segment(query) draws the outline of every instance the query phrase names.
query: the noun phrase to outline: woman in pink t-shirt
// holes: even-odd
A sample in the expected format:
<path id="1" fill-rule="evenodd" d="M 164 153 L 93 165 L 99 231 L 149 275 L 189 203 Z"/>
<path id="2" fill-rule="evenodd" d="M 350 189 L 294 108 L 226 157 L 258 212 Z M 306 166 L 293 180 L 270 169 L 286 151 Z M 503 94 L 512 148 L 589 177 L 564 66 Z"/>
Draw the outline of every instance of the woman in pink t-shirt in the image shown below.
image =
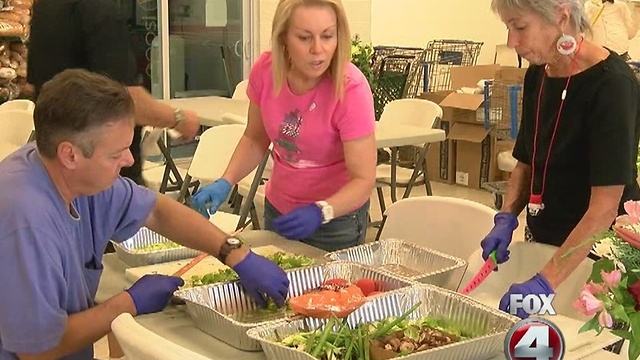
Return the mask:
<path id="1" fill-rule="evenodd" d="M 363 243 L 367 225 L 370 194 L 375 182 L 376 150 L 374 133 L 375 123 L 372 93 L 365 77 L 350 61 L 350 34 L 344 9 L 340 0 L 280 0 L 273 21 L 272 50 L 261 55 L 251 69 L 247 94 L 250 99 L 247 127 L 222 178 L 198 191 L 191 204 L 208 217 L 207 203 L 212 214 L 228 196 L 233 184 L 248 175 L 259 163 L 272 143 L 274 164 L 271 177 L 266 185 L 265 227 L 289 239 L 295 239 L 329 251 L 346 248 Z"/>

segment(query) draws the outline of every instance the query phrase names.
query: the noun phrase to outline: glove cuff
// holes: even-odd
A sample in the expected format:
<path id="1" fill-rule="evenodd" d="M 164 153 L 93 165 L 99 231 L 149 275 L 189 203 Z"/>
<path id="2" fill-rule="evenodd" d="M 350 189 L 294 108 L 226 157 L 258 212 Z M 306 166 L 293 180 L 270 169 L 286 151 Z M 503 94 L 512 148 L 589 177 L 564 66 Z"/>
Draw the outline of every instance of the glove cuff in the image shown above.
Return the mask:
<path id="1" fill-rule="evenodd" d="M 512 213 L 506 212 L 501 212 L 497 214 L 496 214 L 494 218 L 494 224 L 497 226 L 503 226 L 507 227 L 512 231 L 514 231 L 519 225 L 518 219 L 517 216 Z"/>
<path id="2" fill-rule="evenodd" d="M 244 258 L 233 267 L 233 270 L 240 275 L 246 265 L 247 264 L 251 262 L 251 258 L 255 257 L 257 255 L 251 250 L 250 249 L 248 253 Z"/>
<path id="3" fill-rule="evenodd" d="M 546 278 L 542 273 L 538 273 L 533 277 L 535 278 L 537 282 L 539 282 L 541 286 L 550 293 L 554 293 L 554 290 L 552 286 Z"/>

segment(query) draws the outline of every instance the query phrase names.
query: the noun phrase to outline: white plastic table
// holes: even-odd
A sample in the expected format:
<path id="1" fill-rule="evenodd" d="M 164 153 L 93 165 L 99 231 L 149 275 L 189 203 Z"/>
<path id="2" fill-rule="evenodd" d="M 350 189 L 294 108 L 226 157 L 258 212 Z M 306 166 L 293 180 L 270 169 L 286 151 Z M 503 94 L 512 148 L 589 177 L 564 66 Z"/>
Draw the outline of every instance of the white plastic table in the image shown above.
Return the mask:
<path id="1" fill-rule="evenodd" d="M 222 114 L 229 113 L 246 117 L 249 105 L 249 101 L 244 99 L 233 99 L 225 97 L 215 96 L 206 96 L 204 97 L 182 98 L 163 100 L 162 101 L 170 106 L 184 110 L 190 110 L 197 113 L 202 125 L 210 127 L 227 123 L 223 119 Z"/>

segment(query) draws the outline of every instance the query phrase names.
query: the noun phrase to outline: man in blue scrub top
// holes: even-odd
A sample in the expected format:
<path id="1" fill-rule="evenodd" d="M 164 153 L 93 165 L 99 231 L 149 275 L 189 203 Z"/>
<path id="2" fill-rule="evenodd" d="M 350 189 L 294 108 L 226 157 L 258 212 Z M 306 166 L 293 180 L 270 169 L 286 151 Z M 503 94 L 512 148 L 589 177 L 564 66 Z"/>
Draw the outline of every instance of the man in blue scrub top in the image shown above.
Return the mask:
<path id="1" fill-rule="evenodd" d="M 102 255 L 109 239 L 124 241 L 145 226 L 183 245 L 215 255 L 237 272 L 244 288 L 259 303 L 263 303 L 262 293 L 283 304 L 289 285 L 286 275 L 277 265 L 241 246 L 195 211 L 164 196 L 137 185 L 131 180 L 119 176 L 120 169 L 134 162 L 129 150 L 134 132 L 133 101 L 124 86 L 101 75 L 77 69 L 63 71 L 43 86 L 37 101 L 35 112 L 36 142 L 25 145 L 0 163 L 0 318 L 0 360 L 62 359 L 93 360 L 93 343 L 109 333 L 112 320 L 122 313 L 136 315 L 162 311 L 172 294 L 183 282 L 181 278 L 159 275 L 147 275 L 121 293 L 97 306 L 94 301 L 102 269 Z"/>

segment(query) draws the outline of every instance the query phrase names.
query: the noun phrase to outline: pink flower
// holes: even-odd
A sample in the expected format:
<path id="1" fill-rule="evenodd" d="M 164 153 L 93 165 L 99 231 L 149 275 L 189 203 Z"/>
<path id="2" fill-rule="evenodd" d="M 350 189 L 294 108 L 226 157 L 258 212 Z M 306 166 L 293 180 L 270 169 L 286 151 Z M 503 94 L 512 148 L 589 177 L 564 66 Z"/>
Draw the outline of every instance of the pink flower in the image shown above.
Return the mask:
<path id="1" fill-rule="evenodd" d="M 630 225 L 640 223 L 640 202 L 636 201 L 629 200 L 624 203 L 624 208 L 627 214 L 616 217 L 616 224 L 621 225 Z"/>
<path id="2" fill-rule="evenodd" d="M 613 325 L 613 319 L 611 315 L 605 310 L 603 309 L 598 316 L 598 323 L 603 327 L 607 328 L 611 328 Z"/>
<path id="3" fill-rule="evenodd" d="M 632 230 L 625 228 L 622 225 L 616 224 L 612 227 L 617 236 L 630 245 L 637 249 L 640 249 L 640 235 Z"/>
<path id="4" fill-rule="evenodd" d="M 585 284 L 583 288 L 588 291 L 592 294 L 596 295 L 600 294 L 604 294 L 608 292 L 608 291 L 607 287 L 603 284 L 601 283 L 597 283 L 597 284 L 590 281 L 589 283 Z"/>
<path id="5" fill-rule="evenodd" d="M 606 272 L 603 270 L 601 270 L 601 275 L 604 282 L 608 288 L 613 288 L 617 287 L 620 282 L 621 278 L 621 271 L 619 270 L 614 270 L 610 272 Z"/>
<path id="6" fill-rule="evenodd" d="M 592 316 L 602 310 L 604 305 L 602 301 L 596 298 L 589 290 L 585 288 L 580 294 L 579 298 L 571 305 L 583 314 L 587 316 Z"/>

